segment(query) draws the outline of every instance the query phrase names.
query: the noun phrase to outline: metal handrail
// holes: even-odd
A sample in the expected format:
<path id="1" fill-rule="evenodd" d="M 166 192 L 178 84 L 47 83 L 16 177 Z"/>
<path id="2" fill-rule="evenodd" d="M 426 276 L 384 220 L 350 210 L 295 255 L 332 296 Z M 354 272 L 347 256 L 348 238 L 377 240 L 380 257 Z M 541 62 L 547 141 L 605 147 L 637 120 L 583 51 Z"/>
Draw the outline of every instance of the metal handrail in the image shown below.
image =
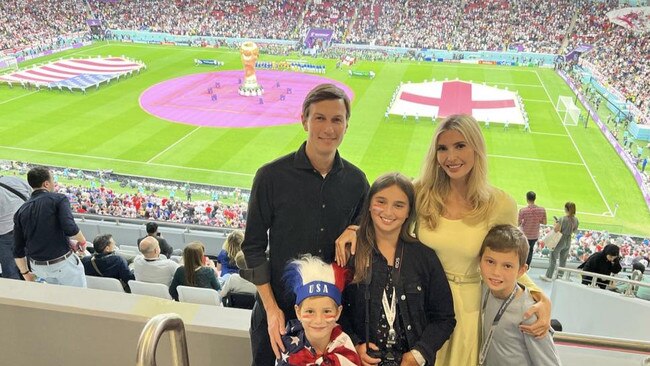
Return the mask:
<path id="1" fill-rule="evenodd" d="M 650 354 L 650 342 L 617 338 L 604 337 L 574 333 L 560 332 L 555 332 L 553 335 L 554 342 L 559 342 L 563 343 L 588 346 L 604 348 L 614 351 L 632 351 Z"/>
<path id="2" fill-rule="evenodd" d="M 170 336 L 171 343 L 172 361 L 174 366 L 189 366 L 189 361 L 186 337 L 184 324 L 182 320 L 177 314 L 170 313 L 168 314 L 161 314 L 154 317 L 148 321 L 140 335 L 137 349 L 136 366 L 156 366 L 156 352 L 159 341 L 162 335 L 167 331 L 171 331 Z"/>
<path id="3" fill-rule="evenodd" d="M 624 295 L 630 297 L 634 297 L 634 291 L 640 287 L 646 287 L 650 288 L 650 283 L 641 282 L 634 279 L 640 279 L 642 275 L 639 270 L 632 273 L 632 279 L 618 277 L 580 270 L 563 267 L 558 267 L 553 275 L 553 279 L 559 278 L 558 273 L 562 271 L 563 275 L 561 279 L 570 281 L 571 273 L 573 273 L 592 277 L 589 287 L 597 287 L 597 279 L 602 279 L 630 284 L 624 294 Z"/>

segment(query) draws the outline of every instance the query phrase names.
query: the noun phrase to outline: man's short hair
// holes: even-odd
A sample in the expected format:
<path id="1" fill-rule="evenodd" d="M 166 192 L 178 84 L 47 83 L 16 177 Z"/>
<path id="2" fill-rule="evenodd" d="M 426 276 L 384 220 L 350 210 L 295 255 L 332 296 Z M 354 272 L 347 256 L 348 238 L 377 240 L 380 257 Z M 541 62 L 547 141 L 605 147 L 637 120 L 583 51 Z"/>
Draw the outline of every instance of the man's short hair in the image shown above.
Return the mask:
<path id="1" fill-rule="evenodd" d="M 349 121 L 351 113 L 350 104 L 350 100 L 346 93 L 340 88 L 333 84 L 326 83 L 318 85 L 310 91 L 308 95 L 306 96 L 302 106 L 302 114 L 305 119 L 309 116 L 310 107 L 312 104 L 327 100 L 343 100 L 346 110 L 346 121 Z"/>
<path id="2" fill-rule="evenodd" d="M 507 225 L 498 225 L 491 228 L 483 241 L 479 256 L 482 256 L 485 251 L 485 248 L 489 248 L 494 251 L 502 253 L 511 252 L 517 252 L 520 267 L 527 263 L 526 262 L 529 250 L 529 245 L 525 236 L 521 230 L 515 226 L 506 224 Z"/>
<path id="3" fill-rule="evenodd" d="M 110 234 L 98 234 L 93 240 L 93 247 L 96 253 L 103 253 L 106 248 L 111 245 L 112 235 Z"/>
<path id="4" fill-rule="evenodd" d="M 34 189 L 42 187 L 43 183 L 51 179 L 51 174 L 48 168 L 42 166 L 38 166 L 30 169 L 27 174 L 27 180 L 30 186 Z"/>
<path id="5" fill-rule="evenodd" d="M 152 234 L 156 232 L 158 229 L 158 224 L 154 222 L 148 222 L 146 225 L 146 230 L 148 234 Z"/>
<path id="6" fill-rule="evenodd" d="M 527 200 L 533 202 L 536 200 L 536 193 L 532 191 L 528 191 L 526 195 Z"/>

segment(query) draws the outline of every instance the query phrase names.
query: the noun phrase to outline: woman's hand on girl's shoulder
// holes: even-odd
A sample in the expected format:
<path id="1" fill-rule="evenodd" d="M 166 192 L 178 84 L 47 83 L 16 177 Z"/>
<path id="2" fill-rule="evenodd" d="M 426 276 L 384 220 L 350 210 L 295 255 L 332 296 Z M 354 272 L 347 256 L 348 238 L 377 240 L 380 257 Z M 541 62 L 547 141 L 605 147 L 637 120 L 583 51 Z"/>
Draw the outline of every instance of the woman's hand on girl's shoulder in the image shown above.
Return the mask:
<path id="1" fill-rule="evenodd" d="M 351 255 L 354 255 L 356 251 L 357 234 L 358 226 L 354 225 L 349 225 L 340 235 L 335 242 L 335 260 L 339 266 L 344 267 Z M 350 244 L 350 249 L 348 250 L 347 244 Z"/>

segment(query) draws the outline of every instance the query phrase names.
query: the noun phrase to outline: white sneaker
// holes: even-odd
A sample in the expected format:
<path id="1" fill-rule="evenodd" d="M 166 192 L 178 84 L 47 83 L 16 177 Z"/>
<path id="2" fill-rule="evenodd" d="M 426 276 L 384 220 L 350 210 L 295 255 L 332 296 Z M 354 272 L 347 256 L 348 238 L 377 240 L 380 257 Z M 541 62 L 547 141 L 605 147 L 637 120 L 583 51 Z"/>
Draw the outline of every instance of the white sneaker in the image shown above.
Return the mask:
<path id="1" fill-rule="evenodd" d="M 540 275 L 539 278 L 544 281 L 547 282 L 551 282 L 552 280 L 548 277 L 545 275 Z"/>

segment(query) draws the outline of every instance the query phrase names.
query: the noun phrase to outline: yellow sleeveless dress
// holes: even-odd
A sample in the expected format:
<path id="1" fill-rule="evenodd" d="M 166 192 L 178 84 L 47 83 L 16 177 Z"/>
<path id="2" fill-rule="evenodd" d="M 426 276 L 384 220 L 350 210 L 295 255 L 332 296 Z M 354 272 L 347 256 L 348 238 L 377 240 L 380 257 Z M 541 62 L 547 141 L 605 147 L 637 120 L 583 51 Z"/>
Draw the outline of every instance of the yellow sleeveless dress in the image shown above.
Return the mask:
<path id="1" fill-rule="evenodd" d="M 491 227 L 498 224 L 508 224 L 517 225 L 517 207 L 513 198 L 501 190 L 494 189 L 493 193 L 496 197 L 496 204 L 488 220 L 474 224 L 470 224 L 462 220 L 451 220 L 442 218 L 436 230 L 429 230 L 422 221 L 418 222 L 416 235 L 420 241 L 435 250 L 447 275 L 453 298 L 457 324 L 450 338 L 437 353 L 436 366 L 476 366 L 478 361 L 480 325 L 480 310 L 481 288 L 478 255 L 484 238 Z M 533 290 L 538 289 L 525 274 L 520 281 Z"/>

